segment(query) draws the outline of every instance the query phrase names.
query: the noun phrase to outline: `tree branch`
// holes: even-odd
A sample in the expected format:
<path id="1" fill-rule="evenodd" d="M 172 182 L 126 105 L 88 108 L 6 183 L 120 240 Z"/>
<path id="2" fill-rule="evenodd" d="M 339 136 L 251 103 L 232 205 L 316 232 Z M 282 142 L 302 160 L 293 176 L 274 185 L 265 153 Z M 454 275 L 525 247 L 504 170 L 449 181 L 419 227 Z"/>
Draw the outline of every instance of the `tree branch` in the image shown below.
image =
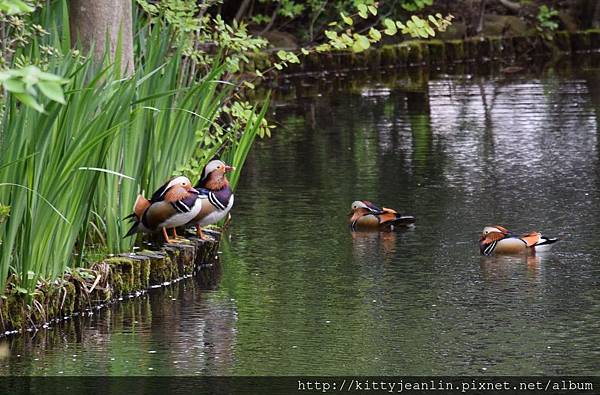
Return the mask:
<path id="1" fill-rule="evenodd" d="M 500 3 L 510 10 L 515 13 L 517 13 L 519 12 L 521 8 L 521 4 L 518 3 L 510 0 L 499 0 Z"/>

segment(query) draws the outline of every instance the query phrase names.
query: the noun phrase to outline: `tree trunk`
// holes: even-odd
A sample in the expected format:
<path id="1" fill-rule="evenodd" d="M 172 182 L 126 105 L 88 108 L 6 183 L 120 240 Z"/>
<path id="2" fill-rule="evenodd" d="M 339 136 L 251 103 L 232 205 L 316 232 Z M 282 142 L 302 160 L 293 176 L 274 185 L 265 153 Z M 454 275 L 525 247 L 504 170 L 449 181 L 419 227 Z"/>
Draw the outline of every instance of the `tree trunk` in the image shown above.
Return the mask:
<path id="1" fill-rule="evenodd" d="M 521 4 L 520 4 L 517 2 L 509 0 L 499 0 L 499 2 L 507 8 L 514 13 L 518 13 L 519 12 L 521 8 Z"/>
<path id="2" fill-rule="evenodd" d="M 235 20 L 239 21 L 237 22 L 241 21 L 245 14 L 247 9 L 250 4 L 250 0 L 244 0 L 240 6 L 235 16 Z"/>
<path id="3" fill-rule="evenodd" d="M 93 49 L 93 56 L 95 63 L 101 65 L 107 45 L 111 62 L 115 60 L 115 53 L 119 40 L 119 35 L 122 34 L 121 43 L 122 50 L 121 59 L 121 71 L 124 76 L 130 76 L 134 71 L 132 21 L 132 2 L 127 0 L 69 0 L 71 38 L 73 44 L 81 43 L 82 49 L 87 52 Z"/>

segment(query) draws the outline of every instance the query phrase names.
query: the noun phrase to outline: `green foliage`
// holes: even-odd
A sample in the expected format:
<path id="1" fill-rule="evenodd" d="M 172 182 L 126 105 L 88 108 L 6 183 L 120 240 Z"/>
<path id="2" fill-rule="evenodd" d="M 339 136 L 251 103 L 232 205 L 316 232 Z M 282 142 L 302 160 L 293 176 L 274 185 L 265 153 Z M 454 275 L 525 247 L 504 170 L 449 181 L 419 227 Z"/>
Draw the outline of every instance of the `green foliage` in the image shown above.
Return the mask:
<path id="1" fill-rule="evenodd" d="M 201 13 L 201 6 L 196 3 L 182 0 L 167 0 L 151 4 L 145 0 L 136 0 L 144 12 L 142 17 L 147 19 L 152 24 L 156 23 L 169 26 L 177 37 L 178 48 L 182 49 L 182 54 L 197 65 L 210 68 L 216 58 L 225 60 L 227 72 L 234 73 L 239 72 L 241 64 L 249 61 L 248 54 L 266 47 L 268 43 L 265 39 L 254 37 L 249 34 L 245 23 L 237 23 L 227 24 L 219 14 L 213 17 L 210 13 Z"/>
<path id="2" fill-rule="evenodd" d="M 290 0 L 280 0 L 280 8 L 278 12 L 279 15 L 292 19 L 302 14 L 306 7 L 301 2 L 297 2 Z"/>
<path id="3" fill-rule="evenodd" d="M 559 24 L 557 20 L 558 16 L 558 11 L 551 7 L 545 5 L 541 5 L 538 10 L 537 19 L 538 23 L 536 27 L 539 31 L 543 33 L 552 32 L 559 28 Z"/>
<path id="4" fill-rule="evenodd" d="M 4 71 L 0 71 L 0 83 L 6 90 L 10 92 L 22 103 L 38 111 L 43 112 L 45 108 L 39 102 L 39 97 L 43 95 L 47 98 L 62 104 L 65 104 L 64 94 L 61 86 L 69 81 L 56 75 L 41 71 L 38 67 L 29 65 L 20 69 L 13 69 Z"/>
<path id="5" fill-rule="evenodd" d="M 34 11 L 34 9 L 31 5 L 24 1 L 20 0 L 0 0 L 0 11 L 8 15 L 13 15 L 18 14 L 29 13 Z"/>
<path id="6" fill-rule="evenodd" d="M 401 3 L 401 7 L 406 10 L 410 12 L 415 12 L 433 4 L 433 0 L 402 0 Z"/>
<path id="7" fill-rule="evenodd" d="M 135 73 L 131 78 L 121 79 L 118 64 L 100 70 L 79 55 L 66 57 L 64 53 L 51 57 L 43 70 L 31 65 L 1 72 L 0 79 L 7 90 L 4 100 L 5 109 L 0 131 L 3 141 L 0 147 L 0 201 L 11 204 L 9 217 L 8 206 L 0 206 L 0 289 L 4 289 L 9 273 L 15 274 L 22 289 L 32 291 L 39 278 L 55 278 L 65 271 L 66 265 L 79 266 L 85 264 L 89 248 L 118 252 L 132 248 L 133 238 L 122 239 L 128 227 L 120 220 L 129 214 L 137 193 L 153 191 L 175 172 L 191 163 L 190 177 L 197 180 L 201 166 L 216 152 L 227 149 L 238 152 L 241 142 L 271 133 L 263 113 L 255 114 L 255 108 L 231 95 L 236 85 L 225 81 L 226 59 L 211 54 L 209 64 L 196 63 L 184 54 L 189 38 L 186 32 L 198 33 L 191 12 L 153 14 L 150 23 L 138 23 Z M 33 37 L 14 59 L 26 64 L 39 59 L 41 46 L 49 43 Z M 51 36 L 58 48 L 69 48 L 68 34 L 60 34 L 52 21 Z M 238 39 L 235 29 L 221 24 L 222 29 L 233 36 L 223 47 L 234 48 Z M 48 9 L 49 21 L 60 20 L 61 13 Z M 34 98 L 35 103 L 23 98 L 24 92 Z M 235 50 L 244 51 L 249 47 L 240 44 Z M 65 1 L 56 3 L 65 10 Z M 115 60 L 121 56 L 118 46 Z"/>
<path id="8" fill-rule="evenodd" d="M 91 67 L 88 62 L 82 66 L 70 57 L 50 65 L 53 72 L 72 76 L 66 85 L 68 106 L 54 101 L 39 99 L 45 107 L 45 113 L 33 108 L 21 106 L 14 94 L 8 94 L 5 114 L 1 131 L 10 145 L 4 148 L 0 155 L 0 178 L 3 182 L 0 191 L 0 200 L 11 203 L 11 215 L 0 229 L 0 238 L 4 241 L 0 258 L 0 288 L 3 288 L 11 266 L 26 289 L 33 289 L 38 275 L 53 277 L 58 276 L 69 262 L 80 231 L 86 224 L 99 175 L 95 172 L 81 171 L 81 167 L 102 168 L 109 143 L 118 131 L 119 115 L 123 113 L 123 101 L 118 98 L 119 90 L 111 86 L 109 79 L 96 78 L 87 83 Z M 34 277 L 28 276 L 29 271 L 35 273 Z"/>
<path id="9" fill-rule="evenodd" d="M 3 223 L 10 214 L 10 206 L 7 206 L 0 203 L 0 224 Z M 0 241 L 1 243 L 1 239 Z"/>
<path id="10" fill-rule="evenodd" d="M 265 116 L 269 102 L 269 96 L 267 96 L 259 113 L 256 112 L 256 107 L 242 109 L 244 112 L 243 116 L 246 117 L 246 124 L 245 129 L 241 135 L 242 137 L 234 142 L 223 156 L 223 158 L 227 163 L 231 163 L 237 170 L 230 176 L 230 182 L 232 189 L 236 188 L 241 173 L 241 169 L 249 153 L 251 147 L 256 137 L 263 133 L 269 133 L 268 128 L 265 130 L 266 125 Z"/>
<path id="11" fill-rule="evenodd" d="M 398 32 L 414 37 L 425 38 L 434 37 L 436 30 L 441 31 L 445 31 L 453 19 L 452 15 L 444 17 L 441 14 L 431 15 L 426 19 L 413 15 L 408 21 L 404 22 L 388 18 L 384 18 L 379 26 L 371 26 L 367 35 L 354 31 L 353 27 L 355 24 L 353 17 L 340 12 L 341 22 L 335 22 L 330 25 L 335 29 L 324 31 L 328 41 L 315 47 L 316 52 L 325 52 L 333 50 L 351 50 L 354 52 L 361 52 L 367 49 L 373 44 L 380 42 L 383 36 L 395 36 Z M 377 4 L 368 6 L 361 4 L 357 8 L 357 16 L 362 19 L 368 19 L 371 15 L 378 16 Z"/>

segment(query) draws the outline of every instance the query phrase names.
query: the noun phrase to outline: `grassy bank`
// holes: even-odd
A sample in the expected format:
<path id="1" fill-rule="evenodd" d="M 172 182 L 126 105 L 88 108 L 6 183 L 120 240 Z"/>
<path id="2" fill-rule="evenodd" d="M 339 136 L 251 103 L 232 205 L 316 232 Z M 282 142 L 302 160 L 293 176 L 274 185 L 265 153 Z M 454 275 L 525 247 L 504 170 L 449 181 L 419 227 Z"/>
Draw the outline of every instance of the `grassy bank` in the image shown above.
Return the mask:
<path id="1" fill-rule="evenodd" d="M 225 59 L 218 58 L 203 67 L 191 67 L 179 44 L 181 37 L 160 16 L 149 20 L 138 15 L 135 21 L 135 73 L 127 78 L 121 75 L 119 46 L 112 62 L 107 59 L 101 68 L 80 51 L 73 50 L 68 29 L 68 9 L 66 1 L 58 1 L 34 13 L 31 21 L 50 33 L 33 39 L 25 46 L 18 48 L 11 58 L 12 64 L 28 61 L 40 67 L 25 75 L 26 79 L 58 78 L 53 86 L 37 84 L 45 96 L 37 95 L 37 103 L 27 102 L 25 85 L 16 87 L 2 97 L 3 114 L 0 132 L 0 293 L 9 286 L 9 294 L 18 293 L 33 306 L 40 289 L 47 283 L 59 281 L 77 270 L 97 265 L 97 257 L 131 250 L 135 238 L 123 238 L 127 228 L 121 219 L 130 213 L 137 194 L 141 192 L 150 193 L 172 175 L 183 171 L 195 181 L 204 162 L 217 151 L 234 160 L 240 168 L 259 128 L 266 108 L 260 114 L 250 113 L 243 129 L 223 131 L 221 116 L 226 102 L 232 101 L 233 85 L 224 81 Z M 40 51 L 44 48 L 52 48 L 52 55 L 46 58 Z"/>

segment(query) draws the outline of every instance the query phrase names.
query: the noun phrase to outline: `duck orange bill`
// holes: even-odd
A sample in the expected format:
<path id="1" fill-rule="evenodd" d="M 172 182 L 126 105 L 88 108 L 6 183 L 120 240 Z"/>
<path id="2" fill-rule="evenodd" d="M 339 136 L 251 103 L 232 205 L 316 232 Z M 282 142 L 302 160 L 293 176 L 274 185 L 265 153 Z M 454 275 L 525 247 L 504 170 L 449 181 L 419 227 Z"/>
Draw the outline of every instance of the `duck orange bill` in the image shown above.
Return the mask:
<path id="1" fill-rule="evenodd" d="M 225 165 L 225 172 L 230 172 L 235 170 L 235 167 L 227 165 Z"/>

